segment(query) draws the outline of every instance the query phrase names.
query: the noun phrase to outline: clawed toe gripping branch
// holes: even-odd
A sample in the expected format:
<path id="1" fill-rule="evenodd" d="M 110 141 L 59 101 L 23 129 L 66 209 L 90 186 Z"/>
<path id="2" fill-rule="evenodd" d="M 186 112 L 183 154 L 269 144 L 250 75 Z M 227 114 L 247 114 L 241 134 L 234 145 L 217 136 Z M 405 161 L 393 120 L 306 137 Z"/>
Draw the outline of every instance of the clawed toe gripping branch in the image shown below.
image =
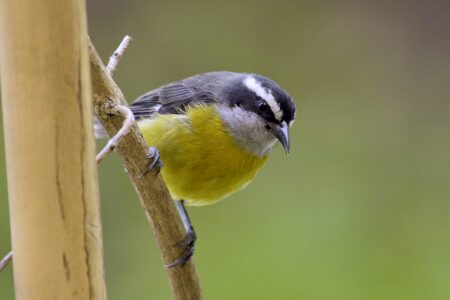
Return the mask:
<path id="1" fill-rule="evenodd" d="M 163 166 L 163 163 L 160 158 L 160 154 L 157 148 L 152 146 L 151 148 L 150 146 L 150 154 L 146 157 L 151 160 L 150 164 L 148 166 L 146 171 L 141 175 L 138 177 L 140 178 L 145 176 L 156 167 L 155 171 L 154 172 L 155 175 L 159 174 Z"/>
<path id="2" fill-rule="evenodd" d="M 168 266 L 185 254 L 184 249 L 173 246 L 185 238 L 185 230 L 175 206 L 159 172 L 150 177 L 141 175 L 148 171 L 148 158 L 150 154 L 160 169 L 156 153 L 149 153 L 149 148 L 136 124 L 132 113 L 122 92 L 112 78 L 112 74 L 116 69 L 120 59 L 131 41 L 130 37 L 126 36 L 110 59 L 107 67 L 104 66 L 93 45 L 89 39 L 89 53 L 94 109 L 97 117 L 111 138 L 97 156 L 97 163 L 101 162 L 111 151 L 116 150 L 134 186 L 142 206 L 149 221 L 161 255 L 164 265 Z M 166 268 L 174 299 L 181 300 L 191 300 L 203 299 L 198 276 L 192 258 L 184 264 L 179 264 L 175 267 Z M 0 262 L 0 270 L 12 259 L 12 251 Z"/>

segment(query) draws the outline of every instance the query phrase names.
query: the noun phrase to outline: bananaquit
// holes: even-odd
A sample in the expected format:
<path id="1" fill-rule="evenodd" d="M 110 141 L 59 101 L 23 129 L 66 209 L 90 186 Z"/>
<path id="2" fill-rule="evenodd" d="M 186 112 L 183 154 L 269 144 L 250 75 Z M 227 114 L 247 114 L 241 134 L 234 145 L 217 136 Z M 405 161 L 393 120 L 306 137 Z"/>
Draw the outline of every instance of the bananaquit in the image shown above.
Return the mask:
<path id="1" fill-rule="evenodd" d="M 290 146 L 288 131 L 295 119 L 296 107 L 291 97 L 275 82 L 260 75 L 228 72 L 213 72 L 198 75 L 160 87 L 141 96 L 130 106 L 145 139 L 151 147 L 151 157 L 153 161 L 150 167 L 164 165 L 160 172 L 177 206 L 187 231 L 186 238 L 179 245 L 186 247 L 184 254 L 167 268 L 186 263 L 193 255 L 196 235 L 183 204 L 198 206 L 214 203 L 249 184 L 265 162 L 272 148 L 278 139 L 288 154 Z"/>

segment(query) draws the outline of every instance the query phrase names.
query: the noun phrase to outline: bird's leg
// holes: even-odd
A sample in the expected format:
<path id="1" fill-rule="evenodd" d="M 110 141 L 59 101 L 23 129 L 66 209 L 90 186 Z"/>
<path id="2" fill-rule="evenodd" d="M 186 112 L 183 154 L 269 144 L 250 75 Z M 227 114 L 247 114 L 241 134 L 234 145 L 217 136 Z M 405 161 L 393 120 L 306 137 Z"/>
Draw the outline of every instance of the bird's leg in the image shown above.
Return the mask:
<path id="1" fill-rule="evenodd" d="M 186 230 L 186 236 L 184 240 L 174 246 L 179 247 L 187 247 L 183 253 L 176 261 L 164 267 L 169 268 L 176 266 L 180 264 L 183 266 L 190 260 L 194 253 L 194 248 L 197 237 L 186 210 L 184 206 L 184 200 L 175 200 L 177 209 L 181 217 Z M 146 175 L 156 167 L 155 176 L 159 173 L 163 165 L 163 164 L 160 158 L 160 154 L 156 147 L 150 147 L 150 154 L 146 157 L 152 160 L 147 169 L 143 174 L 138 177 L 142 177 Z"/>
<path id="2" fill-rule="evenodd" d="M 160 158 L 160 154 L 157 148 L 152 146 L 152 147 L 149 148 L 150 152 L 147 158 L 152 160 L 150 164 L 148 165 L 147 169 L 143 174 L 139 176 L 139 178 L 143 177 L 149 173 L 155 166 L 156 164 L 156 168 L 155 175 L 157 175 L 159 173 L 163 166 L 163 164 Z"/>
<path id="3" fill-rule="evenodd" d="M 169 268 L 176 266 L 180 263 L 183 267 L 187 263 L 194 254 L 194 250 L 195 244 L 197 237 L 186 210 L 184 204 L 184 200 L 176 200 L 176 205 L 179 213 L 181 217 L 186 230 L 186 236 L 184 240 L 174 246 L 181 247 L 186 247 L 186 248 L 182 255 L 173 263 L 164 267 Z"/>

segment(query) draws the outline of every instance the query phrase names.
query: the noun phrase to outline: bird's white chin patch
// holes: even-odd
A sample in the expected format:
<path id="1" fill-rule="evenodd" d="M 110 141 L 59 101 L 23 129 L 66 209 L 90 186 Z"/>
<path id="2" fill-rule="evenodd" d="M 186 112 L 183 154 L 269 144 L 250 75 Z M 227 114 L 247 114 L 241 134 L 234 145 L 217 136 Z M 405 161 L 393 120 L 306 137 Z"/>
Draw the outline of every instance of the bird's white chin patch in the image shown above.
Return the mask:
<path id="1" fill-rule="evenodd" d="M 217 110 L 222 118 L 224 123 L 231 134 L 239 145 L 255 156 L 262 157 L 268 154 L 277 141 L 277 140 L 271 132 L 266 129 L 266 124 L 256 113 L 245 110 L 237 106 L 231 108 L 224 105 L 218 105 Z"/>

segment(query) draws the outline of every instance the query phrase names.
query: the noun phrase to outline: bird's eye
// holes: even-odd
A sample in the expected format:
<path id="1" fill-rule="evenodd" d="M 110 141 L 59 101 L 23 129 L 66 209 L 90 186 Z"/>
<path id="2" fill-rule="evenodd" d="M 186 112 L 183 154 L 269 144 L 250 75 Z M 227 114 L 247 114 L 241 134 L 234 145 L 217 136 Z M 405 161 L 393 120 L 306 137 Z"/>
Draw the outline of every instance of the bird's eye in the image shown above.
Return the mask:
<path id="1" fill-rule="evenodd" d="M 260 102 L 259 102 L 257 106 L 259 111 L 262 112 L 267 112 L 269 109 L 269 107 L 267 103 L 262 101 Z"/>

